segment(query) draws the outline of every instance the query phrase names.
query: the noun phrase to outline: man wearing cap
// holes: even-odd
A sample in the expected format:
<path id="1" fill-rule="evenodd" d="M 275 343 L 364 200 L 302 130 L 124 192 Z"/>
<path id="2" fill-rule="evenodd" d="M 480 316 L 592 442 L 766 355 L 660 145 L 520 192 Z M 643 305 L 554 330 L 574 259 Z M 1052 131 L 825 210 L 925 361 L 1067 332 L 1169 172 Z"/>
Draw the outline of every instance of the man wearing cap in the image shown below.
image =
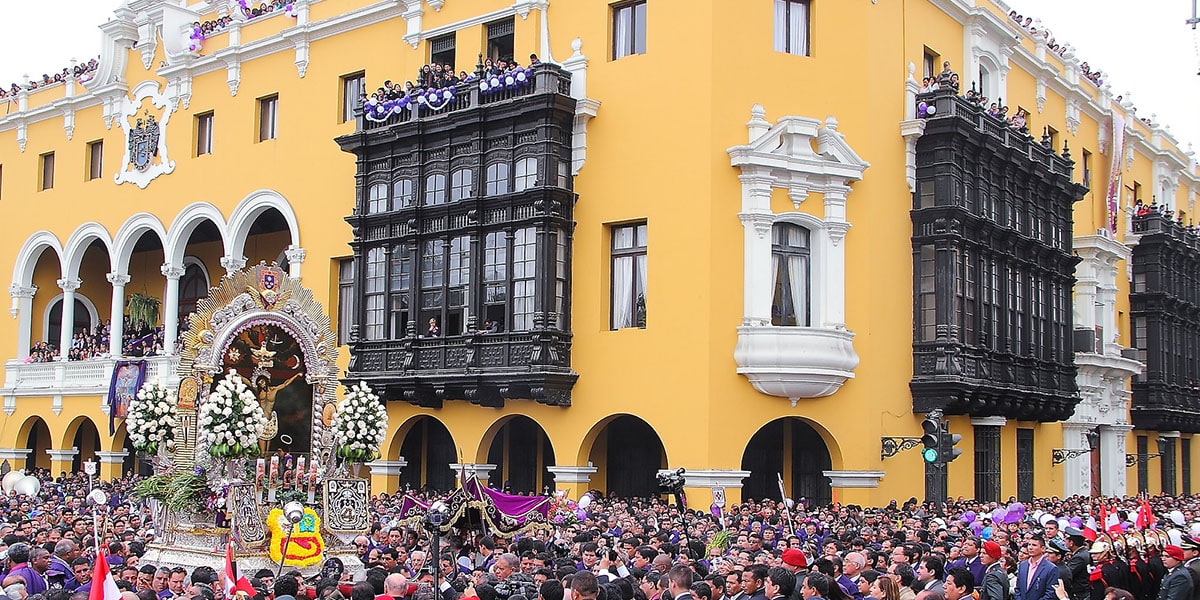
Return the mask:
<path id="1" fill-rule="evenodd" d="M 1193 584 L 1193 600 L 1200 600 L 1200 560 L 1196 560 L 1200 555 L 1200 541 L 1189 535 L 1183 535 L 1180 546 L 1184 553 L 1185 559 L 1184 567 L 1186 568 Z"/>
<path id="2" fill-rule="evenodd" d="M 1174 545 L 1166 545 L 1163 550 L 1162 560 L 1165 567 L 1168 571 L 1161 584 L 1158 596 L 1158 600 L 1192 600 L 1193 587 L 1191 577 L 1183 566 L 1185 558 L 1182 548 Z"/>
<path id="3" fill-rule="evenodd" d="M 1089 568 L 1091 561 L 1086 540 L 1081 529 L 1074 527 L 1067 527 L 1063 529 L 1066 539 L 1066 546 L 1069 554 L 1065 562 L 1064 584 L 1069 595 L 1072 600 L 1087 600 L 1090 594 L 1089 573 Z"/>
<path id="4" fill-rule="evenodd" d="M 995 541 L 985 541 L 982 546 L 983 551 L 979 556 L 984 568 L 982 583 L 976 588 L 979 593 L 979 600 L 1009 600 L 1010 595 L 1009 580 L 1006 572 L 1003 566 L 999 561 L 1002 555 L 1002 548 Z"/>
<path id="5" fill-rule="evenodd" d="M 1122 589 L 1128 589 L 1126 578 L 1127 569 L 1120 568 L 1115 561 L 1109 543 L 1102 541 L 1098 541 L 1091 547 L 1090 552 L 1094 565 L 1089 576 L 1090 582 L 1090 599 L 1095 600 L 1103 600 L 1105 596 L 1105 590 L 1110 587 L 1114 587 Z"/>
<path id="6" fill-rule="evenodd" d="M 807 567 L 807 558 L 801 550 L 794 548 L 788 548 L 782 552 L 782 559 L 783 567 L 794 574 L 806 569 Z"/>
<path id="7" fill-rule="evenodd" d="M 1059 570 L 1059 576 L 1065 582 L 1070 580 L 1070 574 L 1063 559 L 1067 552 L 1066 545 L 1060 537 L 1055 537 L 1046 539 L 1046 558 L 1056 565 Z"/>

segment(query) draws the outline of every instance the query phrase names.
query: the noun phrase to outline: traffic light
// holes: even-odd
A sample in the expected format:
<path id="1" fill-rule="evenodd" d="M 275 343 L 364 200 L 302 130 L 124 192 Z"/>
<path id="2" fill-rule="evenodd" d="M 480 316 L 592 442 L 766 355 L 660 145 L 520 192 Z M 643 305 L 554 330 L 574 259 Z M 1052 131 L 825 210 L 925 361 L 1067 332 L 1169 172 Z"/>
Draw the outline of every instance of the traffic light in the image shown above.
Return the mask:
<path id="1" fill-rule="evenodd" d="M 930 411 L 922 422 L 923 433 L 921 440 L 923 446 L 922 457 L 926 463 L 934 463 L 939 461 L 942 430 L 940 419 L 940 414 L 936 411 Z"/>
<path id="2" fill-rule="evenodd" d="M 955 447 L 964 437 L 960 434 L 955 434 L 944 431 L 942 433 L 942 446 L 939 453 L 943 463 L 947 463 L 953 461 L 963 453 L 963 450 Z"/>

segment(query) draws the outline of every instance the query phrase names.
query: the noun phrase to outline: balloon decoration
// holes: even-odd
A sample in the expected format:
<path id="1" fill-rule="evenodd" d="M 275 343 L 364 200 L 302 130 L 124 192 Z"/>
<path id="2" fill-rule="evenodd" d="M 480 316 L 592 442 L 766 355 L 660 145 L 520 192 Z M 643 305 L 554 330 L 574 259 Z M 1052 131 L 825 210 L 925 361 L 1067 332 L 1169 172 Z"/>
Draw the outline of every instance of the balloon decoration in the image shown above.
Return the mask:
<path id="1" fill-rule="evenodd" d="M 969 524 L 976 520 L 976 512 L 968 510 L 961 517 L 961 522 Z"/>
<path id="2" fill-rule="evenodd" d="M 12 492 L 17 482 L 27 475 L 23 470 L 14 470 L 4 475 L 3 480 L 0 480 L 0 485 L 5 493 Z"/>
<path id="3" fill-rule="evenodd" d="M 23 477 L 17 481 L 13 489 L 17 494 L 31 497 L 35 497 L 40 492 L 41 486 L 40 480 L 35 476 L 30 475 Z"/>
<path id="4" fill-rule="evenodd" d="M 1004 523 L 1008 521 L 1006 521 L 1008 510 L 1004 507 L 999 507 L 994 509 L 991 515 L 993 523 Z"/>
<path id="5" fill-rule="evenodd" d="M 593 497 L 591 493 L 587 492 L 581 496 L 577 504 L 580 510 L 585 510 L 593 501 Z"/>
<path id="6" fill-rule="evenodd" d="M 1179 526 L 1183 526 L 1185 523 L 1185 518 L 1183 514 L 1180 510 L 1176 509 L 1168 513 L 1168 517 L 1175 525 Z"/>

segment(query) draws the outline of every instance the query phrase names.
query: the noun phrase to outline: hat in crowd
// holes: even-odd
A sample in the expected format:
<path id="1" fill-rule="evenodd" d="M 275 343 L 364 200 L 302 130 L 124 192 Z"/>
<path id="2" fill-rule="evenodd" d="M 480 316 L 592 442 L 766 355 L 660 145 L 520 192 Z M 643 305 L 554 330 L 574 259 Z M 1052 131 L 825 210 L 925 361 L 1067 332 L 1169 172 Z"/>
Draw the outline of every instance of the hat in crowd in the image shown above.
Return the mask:
<path id="1" fill-rule="evenodd" d="M 1185 550 L 1200 551 L 1200 540 L 1198 540 L 1192 536 L 1183 536 L 1181 540 L 1180 547 Z"/>
<path id="2" fill-rule="evenodd" d="M 1063 556 L 1067 555 L 1067 549 L 1065 543 L 1060 539 L 1055 538 L 1049 541 L 1046 546 L 1047 551 Z"/>
<path id="3" fill-rule="evenodd" d="M 1178 561 L 1184 561 L 1185 559 L 1183 551 L 1181 547 L 1174 545 L 1166 545 L 1163 550 L 1166 555 L 1171 557 Z"/>
<path id="4" fill-rule="evenodd" d="M 1063 529 L 1064 534 L 1069 537 L 1084 537 L 1083 531 L 1076 527 L 1070 526 Z"/>
<path id="5" fill-rule="evenodd" d="M 1111 549 L 1110 545 L 1107 542 L 1099 541 L 1092 545 L 1089 551 L 1092 554 L 1103 554 L 1109 552 Z"/>
<path id="6" fill-rule="evenodd" d="M 793 548 L 787 548 L 782 554 L 782 559 L 785 564 L 799 568 L 806 568 L 808 565 L 807 558 L 801 550 Z"/>
<path id="7" fill-rule="evenodd" d="M 994 559 L 999 559 L 1002 555 L 1002 550 L 999 544 L 993 541 L 987 541 L 983 543 L 983 550 L 988 556 Z"/>

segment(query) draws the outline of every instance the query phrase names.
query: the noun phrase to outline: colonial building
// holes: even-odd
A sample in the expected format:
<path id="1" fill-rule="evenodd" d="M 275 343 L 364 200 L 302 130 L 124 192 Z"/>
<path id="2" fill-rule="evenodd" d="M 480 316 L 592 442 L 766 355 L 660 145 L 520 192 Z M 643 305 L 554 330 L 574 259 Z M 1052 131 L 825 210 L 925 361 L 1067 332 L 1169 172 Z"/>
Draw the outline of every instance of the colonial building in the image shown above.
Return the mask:
<path id="1" fill-rule="evenodd" d="M 279 264 L 311 291 L 335 324 L 343 382 L 368 381 L 388 403 L 390 430 L 372 469 L 375 490 L 451 485 L 461 469 L 516 490 L 652 494 L 657 470 L 685 467 L 691 503 L 707 507 L 711 488 L 725 488 L 728 499 L 785 494 L 810 501 L 875 503 L 929 493 L 980 497 L 1190 491 L 1197 370 L 1197 237 L 1190 225 L 1200 185 L 1195 158 L 1159 123 L 1140 118 L 1128 94 L 1118 96 L 1040 23 L 1028 28 L 1002 0 L 908 0 L 878 3 L 819 0 L 603 1 L 493 0 L 294 0 L 246 14 L 235 1 L 129 0 L 103 25 L 97 65 L 11 95 L 0 123 L 0 217 L 11 229 L 0 246 L 0 263 L 12 265 L 10 320 L 0 322 L 0 348 L 5 355 L 0 460 L 61 471 L 95 459 L 106 476 L 138 468 L 108 391 L 128 385 L 128 372 L 176 382 L 177 341 L 197 303 L 222 276 L 262 262 Z M 929 469 L 911 446 L 930 412 L 942 413 L 963 457 Z M 992 102 L 1023 114 L 1023 124 L 989 114 Z M 450 65 L 458 81 L 438 77 L 429 64 Z"/>

